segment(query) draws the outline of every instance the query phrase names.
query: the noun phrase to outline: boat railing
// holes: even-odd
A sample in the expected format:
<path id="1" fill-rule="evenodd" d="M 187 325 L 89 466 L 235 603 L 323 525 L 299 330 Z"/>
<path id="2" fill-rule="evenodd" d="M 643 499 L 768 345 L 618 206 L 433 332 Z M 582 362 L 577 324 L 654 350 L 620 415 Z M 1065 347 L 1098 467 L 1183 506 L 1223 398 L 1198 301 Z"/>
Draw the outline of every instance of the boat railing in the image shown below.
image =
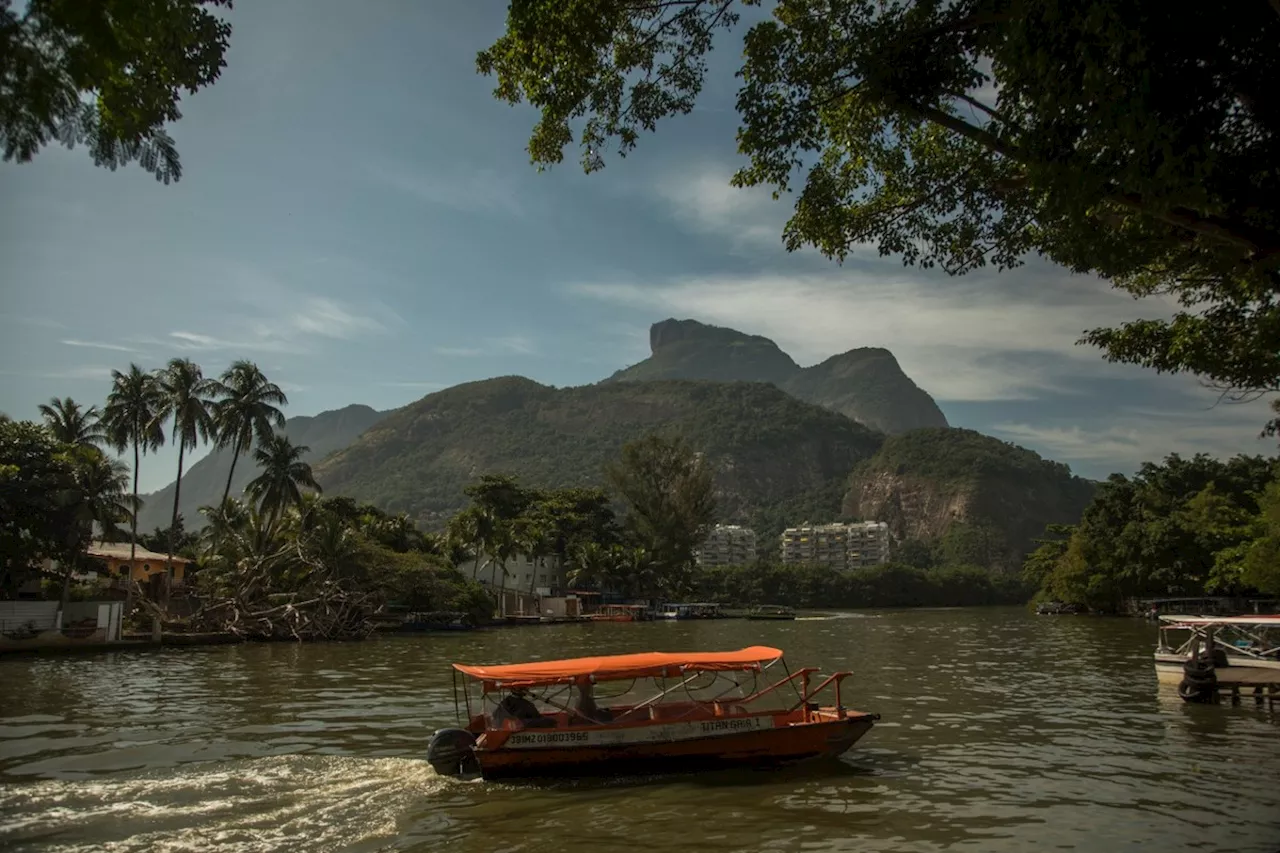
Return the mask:
<path id="1" fill-rule="evenodd" d="M 810 667 L 802 668 L 760 689 L 755 690 L 759 675 L 769 669 L 767 664 L 745 684 L 725 672 L 700 671 L 691 673 L 672 683 L 655 679 L 656 692 L 640 701 L 624 701 L 634 692 L 635 682 L 622 693 L 603 697 L 599 707 L 608 717 L 595 717 L 574 707 L 571 698 L 576 685 L 569 683 L 555 684 L 534 696 L 543 711 L 544 725 L 559 728 L 595 725 L 607 720 L 613 723 L 670 722 L 729 717 L 745 717 L 766 714 L 793 714 L 803 708 L 806 716 L 818 711 L 816 696 L 833 687 L 835 705 L 824 712 L 841 719 L 845 713 L 841 689 L 843 681 L 853 674 L 847 671 L 832 673 L 814 685 L 812 676 L 820 670 Z M 489 709 L 485 708 L 483 728 L 491 730 L 523 728 L 524 724 L 509 720 L 504 724 L 496 724 Z M 786 687 L 795 689 L 797 700 L 772 703 L 764 701 Z M 690 687 L 708 675 L 712 675 L 712 682 L 698 689 Z M 482 704 L 499 704 L 487 695 Z M 688 699 L 677 695 L 683 690 Z"/>
<path id="2" fill-rule="evenodd" d="M 1240 656 L 1257 659 L 1274 659 L 1280 655 L 1280 647 L 1275 640 L 1257 633 L 1238 623 L 1196 623 L 1171 621 L 1160 628 L 1157 654 L 1190 654 L 1197 645 L 1208 640 L 1212 632 L 1214 645 L 1223 647 Z M 1171 648 L 1166 632 L 1172 630 L 1186 630 L 1190 632 L 1188 639 L 1175 648 Z M 1239 640 L 1247 641 L 1245 645 L 1241 645 Z"/>

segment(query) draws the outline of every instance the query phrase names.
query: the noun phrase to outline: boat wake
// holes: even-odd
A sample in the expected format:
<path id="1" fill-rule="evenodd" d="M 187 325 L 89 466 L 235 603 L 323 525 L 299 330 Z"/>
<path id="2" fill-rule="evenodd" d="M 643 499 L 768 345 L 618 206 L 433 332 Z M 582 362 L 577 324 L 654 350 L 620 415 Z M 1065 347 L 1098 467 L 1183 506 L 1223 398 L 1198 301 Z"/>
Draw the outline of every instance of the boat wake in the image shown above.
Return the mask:
<path id="1" fill-rule="evenodd" d="M 339 849 L 359 842 L 396 836 L 405 818 L 425 799 L 451 783 L 435 774 L 424 761 L 408 759 L 285 755 L 205 765 L 189 765 L 168 772 L 71 781 L 58 780 L 0 785 L 0 847 L 13 850 L 72 851 L 148 851 L 179 853 L 216 849 L 235 853 L 284 849 L 305 838 L 307 850 Z"/>

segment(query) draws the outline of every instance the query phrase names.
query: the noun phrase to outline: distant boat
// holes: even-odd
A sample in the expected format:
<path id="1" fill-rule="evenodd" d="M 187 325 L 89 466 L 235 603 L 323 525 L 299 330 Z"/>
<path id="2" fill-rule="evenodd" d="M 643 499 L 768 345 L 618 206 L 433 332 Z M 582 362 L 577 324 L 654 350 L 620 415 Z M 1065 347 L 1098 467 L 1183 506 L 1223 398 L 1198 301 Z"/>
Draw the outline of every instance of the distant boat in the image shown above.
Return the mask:
<path id="1" fill-rule="evenodd" d="M 640 621 L 646 618 L 646 609 L 645 605 L 619 604 L 606 604 L 601 606 L 599 610 L 590 616 L 592 621 L 615 622 L 627 622 Z"/>
<path id="2" fill-rule="evenodd" d="M 666 620 L 709 619 L 725 617 L 719 603 L 695 602 L 693 603 L 670 603 L 662 605 L 655 614 L 655 618 Z"/>
<path id="3" fill-rule="evenodd" d="M 788 607 L 780 605 L 756 605 L 750 609 L 746 618 L 750 620 L 794 620 L 796 617 L 795 611 Z"/>

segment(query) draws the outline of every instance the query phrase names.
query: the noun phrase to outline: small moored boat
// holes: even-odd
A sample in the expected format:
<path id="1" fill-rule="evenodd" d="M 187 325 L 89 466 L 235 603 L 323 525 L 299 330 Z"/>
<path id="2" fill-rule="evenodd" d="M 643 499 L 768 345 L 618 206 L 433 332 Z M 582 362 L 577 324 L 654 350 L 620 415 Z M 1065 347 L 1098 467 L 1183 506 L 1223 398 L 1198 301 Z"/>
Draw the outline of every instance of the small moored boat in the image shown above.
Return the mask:
<path id="1" fill-rule="evenodd" d="M 662 605 L 655 614 L 655 618 L 663 620 L 678 620 L 723 618 L 724 615 L 720 604 L 712 602 L 694 602 L 692 603 L 670 603 Z"/>
<path id="2" fill-rule="evenodd" d="M 780 605 L 756 605 L 749 610 L 746 618 L 752 620 L 794 620 L 796 617 L 795 611 L 788 607 Z"/>
<path id="3" fill-rule="evenodd" d="M 645 620 L 647 614 L 647 608 L 643 605 L 619 604 L 605 604 L 589 617 L 594 621 L 615 622 L 629 622 Z"/>
<path id="4" fill-rule="evenodd" d="M 757 646 L 727 653 L 647 653 L 493 666 L 454 664 L 456 701 L 459 674 L 464 677 L 465 726 L 436 731 L 426 757 L 438 774 L 453 776 L 481 776 L 486 779 L 611 775 L 703 769 L 728 766 L 771 766 L 842 755 L 871 728 L 880 715 L 844 708 L 840 685 L 852 673 L 839 671 L 812 685 L 817 668 L 802 668 L 770 683 L 761 677 L 784 658 L 779 649 Z M 814 698 L 829 687 L 834 689 L 834 705 L 821 706 Z"/>
<path id="5" fill-rule="evenodd" d="M 1161 615 L 1160 619 L 1159 640 L 1154 656 L 1157 681 L 1178 684 L 1179 695 L 1187 701 L 1200 702 L 1215 701 L 1220 686 L 1229 684 L 1234 691 L 1253 689 L 1261 695 L 1263 690 L 1273 696 L 1280 687 L 1280 616 L 1216 617 L 1176 615 Z"/>

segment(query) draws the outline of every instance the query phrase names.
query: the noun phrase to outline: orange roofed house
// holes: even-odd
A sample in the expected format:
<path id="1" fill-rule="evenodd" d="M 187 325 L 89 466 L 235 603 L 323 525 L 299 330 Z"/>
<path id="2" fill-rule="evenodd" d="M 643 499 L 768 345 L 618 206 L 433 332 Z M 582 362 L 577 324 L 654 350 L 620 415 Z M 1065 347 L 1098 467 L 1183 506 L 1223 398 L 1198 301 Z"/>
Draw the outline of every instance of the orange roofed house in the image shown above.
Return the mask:
<path id="1" fill-rule="evenodd" d="M 119 578 L 126 574 L 141 585 L 159 586 L 166 575 L 167 556 L 163 553 L 158 553 L 139 546 L 132 547 L 133 555 L 131 564 L 131 545 L 127 543 L 114 543 L 94 542 L 87 548 L 87 555 L 105 565 L 108 577 Z M 181 586 L 184 582 L 187 568 L 191 561 L 175 554 L 172 558 L 172 586 Z"/>

